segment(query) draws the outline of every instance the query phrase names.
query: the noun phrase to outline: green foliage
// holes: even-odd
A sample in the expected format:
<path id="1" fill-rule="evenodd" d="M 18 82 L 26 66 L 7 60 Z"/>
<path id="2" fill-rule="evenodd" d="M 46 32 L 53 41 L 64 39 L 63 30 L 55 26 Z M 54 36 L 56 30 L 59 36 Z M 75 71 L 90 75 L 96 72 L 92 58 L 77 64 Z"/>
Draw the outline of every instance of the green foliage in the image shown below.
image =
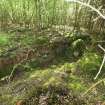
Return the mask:
<path id="1" fill-rule="evenodd" d="M 4 46 L 8 44 L 9 43 L 9 39 L 7 35 L 5 34 L 0 34 L 0 46 Z"/>
<path id="2" fill-rule="evenodd" d="M 86 47 L 85 48 L 85 44 L 83 40 L 81 39 L 79 39 L 75 41 L 72 43 L 72 47 L 75 53 L 76 50 L 79 54 L 80 55 L 82 55 Z"/>
<path id="3" fill-rule="evenodd" d="M 11 105 L 12 103 L 12 99 L 11 95 L 2 95 L 4 96 L 0 96 L 0 104 L 6 104 Z"/>
<path id="4" fill-rule="evenodd" d="M 91 43 L 91 41 L 92 41 L 90 36 L 86 33 L 78 32 L 79 31 L 75 31 L 71 33 L 66 33 L 65 38 L 66 36 L 69 40 L 71 45 L 70 44 L 70 48 L 69 46 L 68 48 L 67 52 L 68 50 L 67 54 L 68 56 L 68 53 L 72 55 L 73 56 L 78 57 L 82 56 L 85 50 L 88 49 L 87 45 L 88 47 Z"/>
<path id="5" fill-rule="evenodd" d="M 79 39 L 83 40 L 85 45 L 88 44 L 88 45 L 92 43 L 91 42 L 92 40 L 90 35 L 89 34 L 76 31 L 75 31 L 71 33 L 67 33 L 66 36 L 69 37 L 69 38 L 71 42 L 71 43 Z"/>
<path id="6" fill-rule="evenodd" d="M 48 44 L 49 40 L 49 38 L 43 35 L 44 36 L 36 37 L 35 39 L 35 43 L 41 45 Z"/>
<path id="7" fill-rule="evenodd" d="M 77 92 L 75 93 L 80 93 L 85 91 L 87 88 L 87 86 L 82 82 L 82 78 L 74 75 L 70 75 L 68 79 L 68 87 L 72 89 L 73 89 L 73 91 Z"/>
<path id="8" fill-rule="evenodd" d="M 81 39 L 79 39 L 77 40 L 72 43 L 73 48 L 77 49 L 81 49 L 82 46 L 84 49 L 83 44 L 84 46 L 84 41 Z"/>
<path id="9" fill-rule="evenodd" d="M 98 71 L 101 64 L 102 58 L 101 60 L 101 56 L 95 53 L 85 53 L 83 57 L 77 62 L 77 69 L 79 66 L 80 72 L 83 72 L 85 74 L 92 75 L 90 76 L 95 76 Z"/>
<path id="10" fill-rule="evenodd" d="M 70 5 L 63 0 L 1 0 L 0 5 L 0 31 L 5 31 L 9 34 L 0 33 L 0 89 L 0 104 L 7 105 L 15 105 L 17 101 L 21 99 L 23 100 L 25 99 L 24 105 L 28 105 L 34 103 L 34 105 L 43 104 L 48 101 L 48 105 L 85 105 L 81 100 L 77 98 L 79 96 L 74 96 L 74 93 L 79 93 L 79 95 L 87 90 L 88 85 L 91 85 L 91 81 L 87 80 L 94 77 L 98 71 L 101 64 L 102 58 L 99 54 L 91 52 L 85 53 L 91 43 L 96 41 L 98 37 L 95 39 L 93 34 L 93 39 L 91 39 L 91 36 L 87 34 L 85 29 L 93 30 L 95 26 L 92 21 L 95 14 L 88 13 L 87 9 L 82 9 L 78 4 L 70 3 Z M 10 83 L 7 84 L 8 75 L 10 75 L 13 68 L 15 68 L 13 74 L 13 78 Z M 102 24 L 97 25 L 98 22 L 96 20 L 96 26 L 99 30 L 103 31 Z M 94 4 L 97 4 L 97 8 L 101 3 L 93 3 L 98 1 L 94 0 L 90 2 L 96 7 Z M 99 88 L 100 90 L 104 90 L 104 82 Z M 94 96 L 97 95 L 97 89 L 96 87 Z M 69 31 L 73 29 L 77 29 L 72 33 Z M 104 38 L 102 34 L 100 39 L 100 40 Z M 104 72 L 105 65 L 102 70 L 104 74 Z M 83 26 L 83 34 L 81 30 Z M 17 67 L 18 63 L 22 63 Z M 12 36 L 8 33 L 13 33 Z M 105 97 L 104 95 L 100 99 Z M 44 101 L 41 104 L 40 101 Z M 28 51 L 30 51 L 28 55 Z M 70 91 L 73 90 L 73 92 Z"/>
<path id="11" fill-rule="evenodd" d="M 79 81 L 80 82 L 77 81 L 75 82 L 73 82 L 69 84 L 69 87 L 73 89 L 75 91 L 79 93 L 80 92 L 82 92 L 86 90 L 87 89 L 86 86 L 85 86 Z"/>
<path id="12" fill-rule="evenodd" d="M 6 68 L 0 69 L 0 80 L 3 76 L 4 77 L 8 75 L 10 75 L 12 68 L 13 67 L 10 67 Z"/>

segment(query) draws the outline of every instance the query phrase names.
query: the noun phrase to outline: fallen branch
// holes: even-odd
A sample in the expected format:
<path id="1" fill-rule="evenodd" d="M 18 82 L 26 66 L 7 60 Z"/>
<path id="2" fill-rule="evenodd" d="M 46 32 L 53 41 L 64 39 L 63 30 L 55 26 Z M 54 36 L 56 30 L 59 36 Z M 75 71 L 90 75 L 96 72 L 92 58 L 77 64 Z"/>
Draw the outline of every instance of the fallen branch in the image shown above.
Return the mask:
<path id="1" fill-rule="evenodd" d="M 81 5 L 89 8 L 97 13 L 101 18 L 105 19 L 105 17 L 100 11 L 89 4 L 90 2 L 90 0 L 89 1 L 88 3 L 85 3 L 78 0 L 65 0 L 68 2 L 72 2 L 77 3 Z M 99 75 L 101 72 L 103 66 L 105 62 L 105 49 L 100 45 L 98 45 L 99 48 L 104 51 L 104 55 L 102 63 L 99 70 L 94 79 L 96 80 Z"/>
<path id="2" fill-rule="evenodd" d="M 83 98 L 86 94 L 87 96 L 87 92 L 88 93 L 98 85 L 103 82 L 105 81 L 105 78 L 100 80 L 94 84 L 86 91 L 82 94 L 82 96 Z"/>
<path id="3" fill-rule="evenodd" d="M 98 43 L 98 47 L 102 50 L 104 51 L 105 54 L 105 49 L 99 44 Z"/>
<path id="4" fill-rule="evenodd" d="M 28 60 L 29 54 L 32 50 L 28 50 L 25 58 L 23 59 L 18 63 L 14 65 L 12 71 L 9 76 L 8 79 L 8 83 L 11 82 L 11 81 L 13 78 L 14 73 L 17 67 L 21 65 L 23 63 Z"/>
<path id="5" fill-rule="evenodd" d="M 104 55 L 103 60 L 99 70 L 94 79 L 95 81 L 97 79 L 102 70 L 102 68 L 105 62 L 105 53 Z"/>
<path id="6" fill-rule="evenodd" d="M 103 52 L 104 50 L 104 55 L 102 63 L 99 70 L 94 79 L 95 80 L 96 80 L 101 72 L 103 66 L 105 62 L 105 49 L 100 45 L 97 46 L 100 48 Z"/>

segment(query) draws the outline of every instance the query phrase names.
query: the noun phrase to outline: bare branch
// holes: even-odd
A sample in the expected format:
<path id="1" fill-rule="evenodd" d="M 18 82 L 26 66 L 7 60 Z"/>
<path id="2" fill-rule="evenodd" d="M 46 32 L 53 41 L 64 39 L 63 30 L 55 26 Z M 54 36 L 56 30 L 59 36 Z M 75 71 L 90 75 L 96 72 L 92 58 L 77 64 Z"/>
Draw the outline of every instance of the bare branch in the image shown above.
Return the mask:
<path id="1" fill-rule="evenodd" d="M 78 0 L 65 0 L 68 2 L 72 2 L 77 3 L 84 6 L 89 8 L 96 12 L 101 18 L 105 19 L 105 17 L 100 11 L 89 4 L 88 3 L 84 3 Z"/>
<path id="2" fill-rule="evenodd" d="M 82 94 L 82 98 L 83 97 L 88 94 L 91 90 L 95 88 L 96 86 L 105 81 L 105 78 L 100 80 L 94 84 L 87 90 Z"/>
<path id="3" fill-rule="evenodd" d="M 98 47 L 102 50 L 104 51 L 105 54 L 105 49 L 99 44 L 98 43 Z"/>
<path id="4" fill-rule="evenodd" d="M 103 60 L 99 70 L 94 79 L 95 81 L 101 72 L 103 66 L 105 62 L 105 53 L 103 59 Z"/>
<path id="5" fill-rule="evenodd" d="M 105 62 L 105 49 L 100 45 L 97 46 L 100 48 L 103 52 L 104 50 L 104 55 L 102 63 L 99 70 L 94 79 L 95 81 L 101 72 L 103 66 Z"/>

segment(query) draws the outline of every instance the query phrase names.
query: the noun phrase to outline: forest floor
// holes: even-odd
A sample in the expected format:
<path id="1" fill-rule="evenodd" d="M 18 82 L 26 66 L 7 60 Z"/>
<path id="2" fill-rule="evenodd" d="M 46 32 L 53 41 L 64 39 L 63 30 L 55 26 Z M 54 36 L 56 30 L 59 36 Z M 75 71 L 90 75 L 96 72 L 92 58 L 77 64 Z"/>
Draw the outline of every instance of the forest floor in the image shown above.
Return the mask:
<path id="1" fill-rule="evenodd" d="M 48 29 L 40 32 L 37 32 L 34 36 L 34 34 L 29 32 L 24 33 L 20 32 L 5 33 L 1 32 L 0 35 L 0 90 L 0 105 L 105 105 L 104 103 L 105 97 L 105 92 L 104 94 L 105 89 L 104 82 L 99 85 L 91 89 L 88 93 L 84 94 L 92 85 L 98 81 L 96 80 L 95 82 L 94 78 L 100 66 L 102 58 L 100 54 L 94 51 L 87 51 L 87 49 L 81 53 L 81 50 L 79 53 L 77 49 L 76 50 L 74 49 L 73 45 L 75 45 L 74 41 L 79 39 L 80 42 L 80 37 L 75 39 L 71 34 L 70 38 L 69 36 L 71 33 L 52 30 Z M 74 51 L 76 51 L 77 55 L 75 55 Z M 98 79 L 100 80 L 104 75 L 103 74 L 102 77 Z M 89 47 L 91 46 L 87 46 L 85 47 Z"/>

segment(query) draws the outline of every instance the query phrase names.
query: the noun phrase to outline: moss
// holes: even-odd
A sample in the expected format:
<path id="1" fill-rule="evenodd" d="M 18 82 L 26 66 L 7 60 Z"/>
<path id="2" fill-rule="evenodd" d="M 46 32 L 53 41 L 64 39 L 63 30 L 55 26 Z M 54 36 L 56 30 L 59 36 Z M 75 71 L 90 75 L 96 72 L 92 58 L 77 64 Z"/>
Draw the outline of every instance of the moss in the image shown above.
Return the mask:
<path id="1" fill-rule="evenodd" d="M 13 99 L 14 98 L 10 95 L 6 95 L 8 94 L 0 96 L 0 104 L 4 105 L 8 105 L 6 104 L 11 105 L 14 103 L 12 103 Z"/>
<path id="2" fill-rule="evenodd" d="M 95 53 L 85 53 L 83 57 L 82 58 L 78 60 L 77 64 L 77 68 L 79 68 L 80 72 L 84 72 L 83 73 L 88 75 L 95 76 L 98 71 L 101 64 L 101 60 L 102 62 L 101 56 Z"/>
<path id="3" fill-rule="evenodd" d="M 71 60 L 65 60 L 62 56 L 62 61 L 61 59 L 57 60 L 57 59 L 58 58 L 54 58 L 56 63 L 52 64 L 51 66 L 45 67 L 40 67 L 39 63 L 41 62 L 37 61 L 39 60 L 33 59 L 32 63 L 31 61 L 26 64 L 26 67 L 28 72 L 25 71 L 25 74 L 22 74 L 25 76 L 24 79 L 20 79 L 20 78 L 16 81 L 11 82 L 10 86 L 8 85 L 11 90 L 8 94 L 6 92 L 4 96 L 9 94 L 10 96 L 11 102 L 8 103 L 12 103 L 11 105 L 17 102 L 18 100 L 23 99 L 31 100 L 33 96 L 34 97 L 37 97 L 35 98 L 40 99 L 40 95 L 44 94 L 46 95 L 49 91 L 50 86 L 52 90 L 50 90 L 51 100 L 53 100 L 56 104 L 56 100 L 58 103 L 57 96 L 60 94 L 66 89 L 71 90 L 78 92 L 82 92 L 87 89 L 86 88 L 85 83 L 82 82 L 81 77 L 77 76 L 78 75 L 74 76 L 75 74 L 73 73 L 77 72 L 77 64 L 82 65 L 81 68 L 84 69 L 84 65 L 87 64 L 86 62 L 85 55 L 83 60 L 83 58 L 77 62 L 72 62 L 71 64 L 72 59 L 70 57 L 69 59 Z M 48 37 L 42 36 L 38 36 L 37 38 L 28 36 L 23 37 L 25 38 L 17 39 L 19 40 L 15 43 L 20 43 L 20 41 L 23 46 L 27 46 L 27 44 L 29 48 L 34 48 L 31 46 L 38 45 L 48 44 L 49 47 L 49 41 Z M 80 50 L 80 48 L 83 44 L 85 42 L 81 39 L 79 39 L 72 43 L 72 47 L 71 48 L 75 48 L 72 50 Z M 43 54 L 40 58 L 42 57 L 41 61 L 45 60 L 45 59 L 50 57 L 45 54 Z M 58 49 L 58 47 L 62 48 L 62 43 L 58 43 L 57 44 L 61 45 L 55 48 Z M 2 100 L 8 102 L 8 97 L 6 97 L 5 100 L 3 98 Z M 70 48 L 68 48 L 68 43 L 67 42 L 67 46 L 63 46 L 66 47 L 69 49 L 68 50 L 72 51 L 71 50 Z M 64 39 L 63 44 L 65 45 L 66 39 L 65 41 Z M 59 38 L 56 40 L 59 42 Z M 61 50 L 59 51 L 61 52 L 65 49 Z M 90 57 L 90 55 L 88 59 L 92 58 Z M 58 53 L 58 55 L 57 57 L 60 55 Z M 11 97 L 11 93 L 13 94 Z M 73 54 L 70 54 L 70 55 L 71 56 Z M 70 52 L 69 51 L 68 56 Z M 46 62 L 45 64 L 47 65 Z M 50 44 L 52 44 L 51 42 Z M 52 91 L 53 89 L 53 93 Z M 12 96 L 12 100 L 11 98 Z"/>
<path id="4" fill-rule="evenodd" d="M 67 86 L 68 88 L 73 90 L 74 91 L 76 92 L 74 93 L 79 93 L 83 92 L 87 89 L 87 85 L 86 87 L 85 83 L 83 83 L 83 79 L 80 77 L 73 75 L 69 75 L 69 77 L 67 79 Z"/>
<path id="5" fill-rule="evenodd" d="M 72 49 L 75 57 L 76 56 L 79 57 L 77 56 L 82 56 L 86 48 L 85 45 L 84 41 L 81 39 L 79 39 L 75 41 L 72 43 Z M 75 54 L 76 53 L 78 54 Z"/>
<path id="6" fill-rule="evenodd" d="M 64 85 L 64 82 L 61 78 L 57 77 L 52 77 L 50 78 L 45 82 L 43 86 L 47 87 L 51 86 L 55 86 L 60 87 L 58 86 Z"/>
<path id="7" fill-rule="evenodd" d="M 78 92 L 83 92 L 87 89 L 84 85 L 79 82 L 74 82 L 76 83 L 70 83 L 69 86 L 71 88 L 75 91 Z"/>
<path id="8" fill-rule="evenodd" d="M 0 69 L 0 78 L 4 77 L 8 75 L 10 75 L 12 68 L 13 67 L 8 66 L 10 67 L 7 67 Z M 4 71 L 5 71 L 5 72 L 4 73 Z"/>
<path id="9" fill-rule="evenodd" d="M 4 46 L 8 44 L 9 42 L 9 38 L 7 34 L 1 33 L 0 36 L 0 46 Z"/>
<path id="10" fill-rule="evenodd" d="M 51 99 L 50 100 L 52 105 L 52 101 L 56 103 L 57 102 L 59 102 L 57 96 L 60 94 L 64 94 L 65 89 L 68 89 L 68 92 L 67 92 L 69 95 L 69 91 L 73 90 L 74 91 L 77 93 L 77 92 L 81 92 L 85 90 L 85 87 L 83 83 L 82 83 L 80 78 L 75 76 L 71 75 L 71 69 L 73 73 L 75 68 L 75 63 L 66 63 L 68 62 L 58 65 L 54 65 L 48 68 L 38 68 L 34 69 L 29 72 L 27 72 L 28 74 L 27 78 L 24 78 L 24 80 L 19 80 L 12 83 L 10 88 L 12 88 L 12 94 L 16 96 L 14 98 L 12 95 L 12 99 L 10 103 L 9 101 L 10 105 L 16 104 L 15 103 L 22 99 L 26 101 L 24 102 L 29 102 L 34 96 L 36 104 L 40 98 L 39 96 L 42 94 L 46 94 L 45 95 L 50 92 L 50 94 L 49 94 Z M 62 78 L 61 74 L 67 75 L 65 77 L 63 76 Z M 7 99 L 4 100 L 7 102 Z M 74 95 L 71 93 L 70 93 L 70 94 Z M 52 90 L 49 90 L 50 89 Z"/>

